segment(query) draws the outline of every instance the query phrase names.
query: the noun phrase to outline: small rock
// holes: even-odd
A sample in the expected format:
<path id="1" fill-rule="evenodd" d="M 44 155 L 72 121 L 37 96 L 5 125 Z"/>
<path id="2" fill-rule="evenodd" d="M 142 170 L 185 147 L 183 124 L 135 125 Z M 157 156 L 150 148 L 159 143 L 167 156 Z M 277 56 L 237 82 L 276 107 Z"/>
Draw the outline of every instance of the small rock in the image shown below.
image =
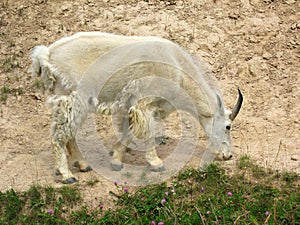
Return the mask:
<path id="1" fill-rule="evenodd" d="M 266 53 L 263 53 L 262 57 L 264 58 L 262 59 L 266 59 L 269 60 L 272 56 L 273 55 L 268 52 L 264 52 Z"/>
<path id="2" fill-rule="evenodd" d="M 72 3 L 66 3 L 66 2 L 61 6 L 61 10 L 64 11 L 70 11 L 68 10 L 72 7 Z"/>
<path id="3" fill-rule="evenodd" d="M 176 4 L 178 6 L 182 6 L 183 5 L 183 1 L 177 1 Z"/>
<path id="4" fill-rule="evenodd" d="M 291 160 L 294 161 L 298 161 L 299 160 L 297 156 L 291 156 Z"/>
<path id="5" fill-rule="evenodd" d="M 148 7 L 148 3 L 145 1 L 142 1 L 138 2 L 137 6 L 141 8 L 147 8 Z"/>
<path id="6" fill-rule="evenodd" d="M 250 0 L 250 4 L 252 5 L 256 5 L 259 4 L 260 0 Z"/>
<path id="7" fill-rule="evenodd" d="M 213 44 L 211 45 L 215 47 L 220 41 L 220 39 L 218 35 L 214 33 L 211 33 L 207 38 L 209 43 Z"/>
<path id="8" fill-rule="evenodd" d="M 252 27 L 264 27 L 265 23 L 263 19 L 261 18 L 255 17 L 251 17 L 253 18 L 249 18 L 249 22 Z"/>
<path id="9" fill-rule="evenodd" d="M 292 31 L 293 30 L 300 29 L 300 24 L 296 23 L 293 23 L 291 26 Z"/>
<path id="10" fill-rule="evenodd" d="M 36 93 L 35 92 L 34 97 L 36 100 L 41 100 L 41 98 L 42 98 L 40 94 Z"/>
<path id="11" fill-rule="evenodd" d="M 255 77 L 258 76 L 262 76 L 262 75 L 267 73 L 268 71 L 268 67 L 266 63 L 263 63 L 260 57 L 253 57 L 252 59 L 248 61 L 249 71 L 251 75 Z"/>
<path id="12" fill-rule="evenodd" d="M 296 2 L 296 0 L 286 0 L 285 3 L 288 4 L 292 4 Z"/>
<path id="13" fill-rule="evenodd" d="M 186 124 L 186 128 L 190 129 L 192 126 L 190 124 Z"/>
<path id="14" fill-rule="evenodd" d="M 235 20 L 239 18 L 240 16 L 239 12 L 230 12 L 228 16 L 230 19 L 234 19 Z"/>
<path id="15" fill-rule="evenodd" d="M 104 10 L 103 13 L 103 18 L 106 19 L 113 19 L 114 18 L 114 14 L 112 12 L 108 10 Z"/>

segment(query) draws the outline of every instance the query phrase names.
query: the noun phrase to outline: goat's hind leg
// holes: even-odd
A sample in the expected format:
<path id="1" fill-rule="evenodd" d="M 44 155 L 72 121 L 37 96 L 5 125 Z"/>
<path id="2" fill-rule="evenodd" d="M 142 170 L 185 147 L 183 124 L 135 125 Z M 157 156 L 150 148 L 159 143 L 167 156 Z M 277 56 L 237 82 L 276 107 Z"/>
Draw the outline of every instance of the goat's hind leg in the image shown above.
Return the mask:
<path id="1" fill-rule="evenodd" d="M 76 139 L 74 138 L 72 138 L 67 144 L 66 146 L 68 150 L 69 154 L 70 160 L 73 164 L 76 167 L 82 172 L 87 172 L 92 170 L 88 163 L 84 158 L 77 145 Z"/>
<path id="2" fill-rule="evenodd" d="M 66 152 L 66 146 L 65 144 L 60 142 L 61 141 L 52 141 L 53 150 L 56 164 L 56 175 L 61 175 L 62 177 L 62 182 L 65 183 L 72 183 L 76 182 L 76 179 L 72 173 L 69 168 L 67 155 Z"/>
<path id="3" fill-rule="evenodd" d="M 67 149 L 66 145 L 73 137 L 72 133 L 72 129 L 70 123 L 70 117 L 69 119 L 70 114 L 71 104 L 70 105 L 71 97 L 61 96 L 58 98 L 54 99 L 53 106 L 51 130 L 51 139 L 53 151 L 55 159 L 56 167 L 56 174 L 62 176 L 62 183 L 75 183 L 76 179 L 70 170 L 69 167 L 67 155 Z"/>

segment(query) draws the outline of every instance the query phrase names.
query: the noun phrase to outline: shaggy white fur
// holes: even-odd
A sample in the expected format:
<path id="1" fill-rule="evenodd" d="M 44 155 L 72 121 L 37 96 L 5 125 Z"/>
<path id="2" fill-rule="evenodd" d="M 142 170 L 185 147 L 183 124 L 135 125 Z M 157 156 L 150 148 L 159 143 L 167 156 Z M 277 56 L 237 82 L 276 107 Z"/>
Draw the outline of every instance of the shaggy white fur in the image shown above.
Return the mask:
<path id="1" fill-rule="evenodd" d="M 158 158 L 154 145 L 154 114 L 159 114 L 165 116 L 177 109 L 185 110 L 197 118 L 207 134 L 209 152 L 225 161 L 231 157 L 231 146 L 230 131 L 225 129 L 229 126 L 241 107 L 242 99 L 241 93 L 233 115 L 225 112 L 224 104 L 215 80 L 201 63 L 197 63 L 189 54 L 177 45 L 167 40 L 155 37 L 127 37 L 98 32 L 87 32 L 60 39 L 48 47 L 39 45 L 32 50 L 32 70 L 33 74 L 41 75 L 46 92 L 51 96 L 48 101 L 52 107 L 52 115 L 51 138 L 58 172 L 62 175 L 63 182 L 71 183 L 77 181 L 69 169 L 67 155 L 76 162 L 81 171 L 86 171 L 90 169 L 87 163 L 83 158 L 76 144 L 75 135 L 88 113 L 96 111 L 105 114 L 117 114 L 123 136 L 113 147 L 114 152 L 111 163 L 113 169 L 119 170 L 123 167 L 122 160 L 126 147 L 135 136 L 149 143 L 149 151 L 146 151 L 146 159 L 153 170 L 160 171 L 164 169 L 162 160 Z M 152 77 L 149 81 L 148 77 Z"/>

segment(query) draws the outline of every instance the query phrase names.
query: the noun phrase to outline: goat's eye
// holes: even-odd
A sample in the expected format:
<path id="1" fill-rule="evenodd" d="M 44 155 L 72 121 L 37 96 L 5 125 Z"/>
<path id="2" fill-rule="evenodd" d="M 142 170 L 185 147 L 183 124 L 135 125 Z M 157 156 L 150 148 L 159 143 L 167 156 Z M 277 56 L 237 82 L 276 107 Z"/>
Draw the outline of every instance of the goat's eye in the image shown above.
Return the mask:
<path id="1" fill-rule="evenodd" d="M 228 124 L 226 127 L 227 130 L 230 130 L 231 128 L 230 124 L 229 126 Z"/>

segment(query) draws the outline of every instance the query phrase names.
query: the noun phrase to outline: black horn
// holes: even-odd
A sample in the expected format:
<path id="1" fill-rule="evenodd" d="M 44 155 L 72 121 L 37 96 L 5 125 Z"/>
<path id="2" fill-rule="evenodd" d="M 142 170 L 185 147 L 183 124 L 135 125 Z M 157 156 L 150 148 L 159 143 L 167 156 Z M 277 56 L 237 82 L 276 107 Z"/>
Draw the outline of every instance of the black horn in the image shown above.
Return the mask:
<path id="1" fill-rule="evenodd" d="M 232 111 L 232 112 L 229 117 L 232 121 L 235 119 L 239 112 L 242 105 L 243 100 L 243 96 L 239 88 L 238 90 L 239 96 L 236 104 Z"/>

